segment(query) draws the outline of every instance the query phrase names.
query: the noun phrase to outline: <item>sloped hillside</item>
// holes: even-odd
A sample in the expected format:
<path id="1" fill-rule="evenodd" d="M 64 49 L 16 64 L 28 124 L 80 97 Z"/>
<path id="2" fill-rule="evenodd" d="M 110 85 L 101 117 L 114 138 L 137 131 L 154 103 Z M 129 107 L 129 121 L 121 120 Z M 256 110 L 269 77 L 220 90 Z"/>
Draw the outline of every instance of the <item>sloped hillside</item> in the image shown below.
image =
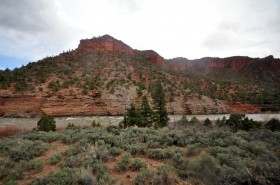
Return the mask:
<path id="1" fill-rule="evenodd" d="M 36 117 L 44 113 L 54 116 L 93 115 L 122 115 L 128 105 L 132 102 L 137 103 L 145 94 L 151 102 L 151 93 L 153 89 L 153 83 L 157 80 L 161 80 L 165 91 L 168 112 L 176 114 L 207 114 L 233 112 L 258 112 L 262 110 L 279 110 L 280 93 L 278 87 L 280 82 L 279 65 L 279 60 L 272 57 L 261 59 L 253 59 L 246 57 L 233 57 L 224 59 L 212 58 L 205 58 L 192 61 L 182 58 L 166 60 L 153 50 L 141 51 L 133 49 L 122 42 L 108 35 L 100 37 L 82 40 L 76 50 L 64 52 L 57 56 L 48 57 L 17 69 L 0 71 L 0 116 L 21 117 Z"/>

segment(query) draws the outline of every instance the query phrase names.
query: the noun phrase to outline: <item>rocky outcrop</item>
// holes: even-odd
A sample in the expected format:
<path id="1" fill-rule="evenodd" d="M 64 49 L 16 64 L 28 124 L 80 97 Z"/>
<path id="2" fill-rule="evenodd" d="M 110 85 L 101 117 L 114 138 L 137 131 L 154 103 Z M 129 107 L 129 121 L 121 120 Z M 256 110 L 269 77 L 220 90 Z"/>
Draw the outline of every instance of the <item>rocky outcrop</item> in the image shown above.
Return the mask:
<path id="1" fill-rule="evenodd" d="M 279 59 L 274 59 L 273 56 L 269 56 L 265 58 L 262 59 L 258 58 L 252 58 L 240 56 L 233 56 L 235 57 L 221 58 L 212 58 L 208 57 L 194 60 L 190 60 L 185 58 L 176 58 L 168 60 L 166 60 L 167 65 L 171 68 L 175 70 L 189 71 L 196 72 L 204 73 L 205 71 L 213 69 L 222 69 L 222 68 L 231 70 L 237 72 L 251 65 L 258 64 L 256 65 L 264 67 L 266 66 L 273 70 L 273 66 L 275 67 L 279 67 L 280 63 Z"/>
<path id="2" fill-rule="evenodd" d="M 280 60 L 270 56 L 262 59 L 245 57 L 213 58 L 208 57 L 195 60 L 189 60 L 185 58 L 178 58 L 166 60 L 153 50 L 149 50 L 141 51 L 133 49 L 121 41 L 114 38 L 108 35 L 96 38 L 81 40 L 77 50 L 67 52 L 55 57 L 50 57 L 37 62 L 45 65 L 40 65 L 32 74 L 38 74 L 42 68 L 50 75 L 42 74 L 40 82 L 35 78 L 28 79 L 24 84 L 33 83 L 34 87 L 32 91 L 20 92 L 15 91 L 16 82 L 13 82 L 0 91 L 0 116 L 13 117 L 37 117 L 45 113 L 52 116 L 71 116 L 94 115 L 120 115 L 124 113 L 126 107 L 132 102 L 140 103 L 141 99 L 139 89 L 144 82 L 146 88 L 148 88 L 150 82 L 157 78 L 165 78 L 168 84 L 166 88 L 166 94 L 170 95 L 167 105 L 168 113 L 181 114 L 212 114 L 236 112 L 249 113 L 255 113 L 260 112 L 260 108 L 248 104 L 234 103 L 212 99 L 206 96 L 198 95 L 194 89 L 190 90 L 190 96 L 183 97 L 182 91 L 188 91 L 187 87 L 182 88 L 185 82 L 195 86 L 200 86 L 199 91 L 207 90 L 209 82 L 202 78 L 193 83 L 191 78 L 181 75 L 172 75 L 176 73 L 169 73 L 170 69 L 177 71 L 182 71 L 186 74 L 191 73 L 205 74 L 209 75 L 214 74 L 221 69 L 226 69 L 236 73 L 245 74 L 245 76 L 262 74 L 262 78 L 269 78 L 273 83 L 277 78 L 280 83 Z M 159 75 L 155 69 L 150 74 L 146 72 L 150 65 L 140 72 L 133 66 L 133 60 L 141 61 L 149 61 L 157 67 L 162 65 L 166 70 L 162 70 Z M 51 82 L 58 86 L 65 86 L 54 91 L 49 86 Z M 49 62 L 52 62 L 53 69 L 47 71 Z M 32 64 L 29 65 L 23 72 L 28 73 L 29 68 L 32 69 Z M 95 80 L 100 78 L 99 85 L 95 84 Z M 175 94 L 167 91 L 179 90 Z M 146 91 L 144 94 L 150 96 L 150 91 Z M 117 71 L 114 71 L 113 67 L 118 67 Z M 23 75 L 22 80 L 28 75 Z M 213 90 L 210 93 L 218 92 Z M 57 70 L 55 74 L 51 72 Z M 118 58 L 111 57 L 122 56 Z M 46 80 L 45 75 L 49 77 Z M 246 71 L 248 68 L 250 72 Z"/>
<path id="3" fill-rule="evenodd" d="M 80 51 L 97 51 L 101 52 L 112 51 L 117 51 L 122 52 L 133 55 L 134 54 L 134 50 L 132 48 L 125 44 L 121 41 L 114 38 L 108 35 L 104 35 L 104 36 L 97 38 L 81 40 L 77 50 Z"/>

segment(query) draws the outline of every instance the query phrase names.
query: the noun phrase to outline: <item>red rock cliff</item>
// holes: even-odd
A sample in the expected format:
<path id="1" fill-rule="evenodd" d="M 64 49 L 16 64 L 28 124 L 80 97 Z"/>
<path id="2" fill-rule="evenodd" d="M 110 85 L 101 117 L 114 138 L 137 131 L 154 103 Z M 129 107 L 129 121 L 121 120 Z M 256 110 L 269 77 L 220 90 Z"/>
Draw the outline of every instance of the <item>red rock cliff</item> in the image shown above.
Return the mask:
<path id="1" fill-rule="evenodd" d="M 121 41 L 114 38 L 108 35 L 105 35 L 97 38 L 81 40 L 77 50 L 80 51 L 99 51 L 103 52 L 110 51 L 117 51 L 124 52 L 130 54 L 134 54 L 134 50 L 132 48 L 125 44 Z"/>

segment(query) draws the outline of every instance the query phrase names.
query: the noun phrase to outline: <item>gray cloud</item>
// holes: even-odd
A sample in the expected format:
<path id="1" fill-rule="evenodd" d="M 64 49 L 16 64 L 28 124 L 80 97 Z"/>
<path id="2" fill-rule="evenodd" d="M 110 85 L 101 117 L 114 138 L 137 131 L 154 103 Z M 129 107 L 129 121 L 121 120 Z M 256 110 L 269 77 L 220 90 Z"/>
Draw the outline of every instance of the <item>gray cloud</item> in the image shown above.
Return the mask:
<path id="1" fill-rule="evenodd" d="M 139 5 L 138 5 L 137 1 L 133 0 L 108 0 L 109 3 L 113 4 L 118 6 L 119 8 L 124 9 L 129 12 L 134 12 L 138 10 L 139 9 Z"/>
<path id="2" fill-rule="evenodd" d="M 68 20 L 63 17 L 63 12 L 57 0 L 16 0 L 9 0 L 7 1 L 1 1 L 0 8 L 0 54 L 2 55 L 15 56 L 23 58 L 27 60 L 36 60 L 46 56 L 47 55 L 57 54 L 68 47 L 71 36 L 76 30 L 67 22 Z"/>
<path id="3" fill-rule="evenodd" d="M 243 50 L 243 52 L 248 51 L 248 55 L 252 55 L 257 56 L 264 54 L 272 54 L 275 50 L 279 50 L 279 44 L 275 44 L 280 42 L 280 2 L 275 0 L 262 1 L 258 0 L 249 0 L 244 3 L 236 2 L 230 6 L 234 6 L 225 10 L 230 11 L 225 13 L 225 18 L 220 21 L 215 30 L 210 33 L 205 39 L 203 43 L 203 46 L 211 51 L 218 51 L 223 52 L 232 53 Z M 230 12 L 234 10 L 236 12 Z"/>
<path id="4" fill-rule="evenodd" d="M 19 31 L 34 33 L 34 32 L 43 31 L 47 28 L 51 26 L 50 21 L 46 16 L 52 17 L 52 13 L 55 13 L 55 8 L 52 2 L 53 1 L 39 0 L 34 1 L 30 0 L 23 0 L 19 1 L 15 0 L 11 0 L 7 1 L 2 1 L 0 5 L 0 26 Z"/>

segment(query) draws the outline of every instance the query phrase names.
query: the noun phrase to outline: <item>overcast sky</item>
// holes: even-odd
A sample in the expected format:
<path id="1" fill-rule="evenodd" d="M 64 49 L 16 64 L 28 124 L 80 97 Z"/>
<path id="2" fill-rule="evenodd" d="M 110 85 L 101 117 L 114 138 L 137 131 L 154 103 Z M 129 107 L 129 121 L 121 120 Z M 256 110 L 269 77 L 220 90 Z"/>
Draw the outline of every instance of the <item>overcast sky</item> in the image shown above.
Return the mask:
<path id="1" fill-rule="evenodd" d="M 121 40 L 135 49 L 143 50 L 148 49 L 153 49 L 165 58 L 183 57 L 194 59 L 208 56 L 215 57 L 225 57 L 238 55 L 254 57 L 263 57 L 271 55 L 279 59 L 280 55 L 280 0 L 0 0 L 0 69 L 19 67 L 31 61 L 36 61 L 47 56 L 56 55 L 66 50 L 77 48 L 80 39 L 90 38 L 107 34 Z"/>

